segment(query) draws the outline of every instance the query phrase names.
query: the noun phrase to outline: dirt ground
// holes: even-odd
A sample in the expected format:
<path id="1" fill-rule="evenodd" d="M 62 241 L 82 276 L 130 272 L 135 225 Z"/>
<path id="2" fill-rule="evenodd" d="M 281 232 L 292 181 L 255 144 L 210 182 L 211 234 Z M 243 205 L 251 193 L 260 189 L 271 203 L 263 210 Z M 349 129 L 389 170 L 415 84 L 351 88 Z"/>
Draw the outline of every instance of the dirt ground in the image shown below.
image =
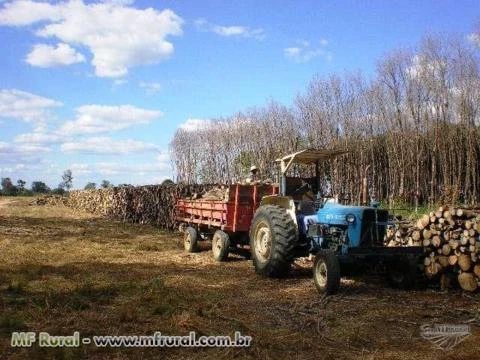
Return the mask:
<path id="1" fill-rule="evenodd" d="M 169 234 L 150 226 L 125 224 L 74 211 L 64 207 L 28 206 L 29 199 L 0 198 L 0 359 L 147 359 L 151 358 L 194 359 L 287 359 L 480 359 L 480 294 L 465 294 L 459 291 L 441 292 L 434 287 L 406 292 L 388 288 L 381 277 L 363 277 L 343 279 L 340 293 L 329 297 L 321 297 L 314 288 L 310 268 L 296 266 L 287 279 L 266 279 L 255 275 L 250 261 L 233 255 L 227 263 L 215 263 L 206 243 L 202 253 L 184 254 L 179 234 Z M 166 335 L 184 335 L 194 330 L 199 335 L 232 335 L 237 331 L 254 338 L 250 348 L 97 348 L 93 345 L 82 345 L 76 348 L 46 348 L 35 345 L 30 348 L 13 348 L 10 344 L 12 331 L 43 331 L 53 335 L 71 335 L 76 330 L 83 336 L 106 335 L 151 335 L 157 330 Z M 450 351 L 439 350 L 420 336 L 420 325 L 435 324 L 470 324 L 472 334 Z"/>

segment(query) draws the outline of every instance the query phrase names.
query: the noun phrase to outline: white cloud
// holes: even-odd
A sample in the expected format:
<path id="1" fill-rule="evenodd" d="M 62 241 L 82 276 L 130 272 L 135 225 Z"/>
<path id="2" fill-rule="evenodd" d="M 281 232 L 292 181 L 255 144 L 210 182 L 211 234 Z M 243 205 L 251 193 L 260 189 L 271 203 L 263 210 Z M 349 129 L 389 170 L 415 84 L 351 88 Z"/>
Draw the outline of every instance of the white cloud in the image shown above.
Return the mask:
<path id="1" fill-rule="evenodd" d="M 13 118 L 29 122 L 36 121 L 44 121 L 51 117 L 49 110 L 56 107 L 62 106 L 62 103 L 54 100 L 16 89 L 0 89 L 0 117 Z"/>
<path id="2" fill-rule="evenodd" d="M 305 63 L 310 61 L 316 58 L 320 57 L 328 61 L 332 61 L 332 54 L 324 48 L 328 45 L 328 40 L 324 39 L 319 40 L 320 45 L 317 47 L 311 47 L 309 41 L 303 40 L 298 40 L 296 46 L 284 48 L 284 56 L 288 59 L 293 61 L 297 63 Z"/>
<path id="3" fill-rule="evenodd" d="M 44 2 L 37 2 L 26 0 L 18 0 L 20 1 L 7 2 L 0 13 L 0 24 L 14 26 L 23 26 L 32 24 L 41 21 L 56 21 L 61 19 L 61 7 Z"/>
<path id="4" fill-rule="evenodd" d="M 147 95 L 153 95 L 158 93 L 161 91 L 161 87 L 160 83 L 156 82 L 140 82 L 139 84 L 140 88 L 144 89 Z"/>
<path id="5" fill-rule="evenodd" d="M 179 126 L 179 128 L 185 131 L 195 131 L 204 128 L 213 123 L 212 120 L 207 119 L 193 118 L 189 118 L 184 123 Z"/>
<path id="6" fill-rule="evenodd" d="M 92 105 L 85 105 L 76 109 L 77 113 L 75 120 L 66 122 L 60 129 L 60 132 L 68 135 L 81 134 L 90 134 L 124 129 L 137 124 L 146 124 L 163 116 L 162 112 L 154 110 L 150 110 L 139 108 L 129 105 L 114 106 Z"/>
<path id="7" fill-rule="evenodd" d="M 37 144 L 53 144 L 58 143 L 62 141 L 63 137 L 59 135 L 54 133 L 35 132 L 33 133 L 28 133 L 19 135 L 14 138 L 14 142 L 18 143 Z"/>
<path id="8" fill-rule="evenodd" d="M 0 141 L 0 155 L 4 155 L 21 156 L 35 155 L 39 153 L 44 153 L 52 150 L 48 147 L 32 144 L 25 144 L 15 145 L 5 142 Z"/>
<path id="9" fill-rule="evenodd" d="M 6 4 L 0 11 L 0 24 L 14 26 L 25 26 L 42 22 L 42 26 L 35 32 L 37 36 L 58 39 L 67 44 L 85 46 L 93 55 L 92 64 L 95 68 L 95 74 L 100 77 L 121 77 L 126 75 L 130 67 L 139 65 L 154 64 L 169 58 L 174 53 L 174 45 L 166 39 L 172 35 L 181 35 L 183 20 L 170 9 L 159 11 L 152 8 L 138 9 L 127 6 L 132 2 L 126 1 L 111 1 L 86 4 L 80 0 L 73 0 L 53 4 L 23 0 L 17 0 Z"/>
<path id="10" fill-rule="evenodd" d="M 157 156 L 156 158 L 158 162 L 166 164 L 171 162 L 170 153 L 167 151 L 161 151 Z"/>
<path id="11" fill-rule="evenodd" d="M 76 163 L 69 166 L 73 173 L 79 175 L 87 175 L 96 173 L 103 176 L 108 176 L 125 174 L 129 175 L 133 174 L 141 176 L 152 173 L 161 173 L 170 170 L 168 164 L 160 162 L 153 163 L 128 164 L 113 162 L 98 162 L 92 164 Z"/>
<path id="12" fill-rule="evenodd" d="M 215 33 L 218 35 L 226 37 L 236 37 L 253 38 L 259 40 L 263 40 L 266 36 L 265 31 L 261 28 L 252 28 L 245 26 L 233 25 L 235 26 L 223 26 L 210 23 L 204 18 L 200 18 L 194 21 L 197 28 L 202 31 L 206 31 Z"/>
<path id="13" fill-rule="evenodd" d="M 20 163 L 37 164 L 40 160 L 37 154 L 47 152 L 51 149 L 44 147 L 38 147 L 24 146 L 20 147 L 9 143 L 0 141 L 0 165 L 10 164 L 13 166 Z"/>
<path id="14" fill-rule="evenodd" d="M 89 164 L 82 164 L 74 163 L 69 166 L 69 168 L 75 176 L 87 175 L 92 173 L 93 172 Z"/>
<path id="15" fill-rule="evenodd" d="M 117 79 L 113 81 L 113 85 L 117 87 L 120 86 L 125 85 L 128 81 L 125 79 Z"/>
<path id="16" fill-rule="evenodd" d="M 158 151 L 158 147 L 156 145 L 130 139 L 123 139 L 117 140 L 107 137 L 92 137 L 90 138 L 83 139 L 76 141 L 66 142 L 61 145 L 61 150 L 64 152 L 76 152 L 100 154 L 111 155 L 122 155 L 141 152 Z"/>
<path id="17" fill-rule="evenodd" d="M 152 173 L 163 172 L 169 170 L 169 168 L 166 164 L 162 163 L 136 164 L 124 164 L 105 162 L 100 162 L 95 164 L 96 170 L 99 173 L 103 175 L 111 175 L 123 173 L 128 174 L 134 173 L 141 176 L 148 173 Z"/>
<path id="18" fill-rule="evenodd" d="M 56 47 L 44 44 L 40 44 L 34 45 L 33 49 L 26 57 L 25 61 L 31 65 L 45 68 L 65 65 L 69 65 L 85 61 L 85 57 L 67 44 L 63 43 L 58 43 Z"/>

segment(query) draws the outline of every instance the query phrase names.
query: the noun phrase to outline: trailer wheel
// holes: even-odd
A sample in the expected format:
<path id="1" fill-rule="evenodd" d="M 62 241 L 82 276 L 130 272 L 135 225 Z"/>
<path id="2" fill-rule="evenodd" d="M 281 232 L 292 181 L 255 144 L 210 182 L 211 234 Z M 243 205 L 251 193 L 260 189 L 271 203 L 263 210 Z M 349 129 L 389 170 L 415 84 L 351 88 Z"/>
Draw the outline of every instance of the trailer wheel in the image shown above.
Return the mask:
<path id="1" fill-rule="evenodd" d="M 230 243 L 229 235 L 225 232 L 221 230 L 217 230 L 214 234 L 212 241 L 212 250 L 215 260 L 220 262 L 222 261 L 226 261 L 229 253 Z"/>
<path id="2" fill-rule="evenodd" d="M 332 251 L 326 250 L 321 250 L 316 256 L 314 263 L 313 271 L 313 275 L 316 288 L 321 293 L 328 294 L 332 294 L 337 292 L 340 285 L 340 267 L 338 259 L 336 255 Z"/>
<path id="3" fill-rule="evenodd" d="M 184 234 L 184 245 L 185 251 L 189 252 L 190 253 L 197 252 L 198 250 L 198 246 L 197 242 L 198 234 L 196 229 L 190 226 L 185 229 Z"/>
<path id="4" fill-rule="evenodd" d="M 411 289 L 415 284 L 417 276 L 417 268 L 415 262 L 412 261 L 405 257 L 397 260 L 397 261 L 387 264 L 387 279 L 391 287 L 404 290 Z"/>
<path id="5" fill-rule="evenodd" d="M 294 222 L 285 209 L 274 205 L 264 205 L 257 209 L 250 230 L 250 244 L 252 257 L 255 270 L 260 275 L 272 277 L 281 277 L 287 273 L 293 260 L 294 248 L 297 242 L 297 236 L 296 227 Z"/>

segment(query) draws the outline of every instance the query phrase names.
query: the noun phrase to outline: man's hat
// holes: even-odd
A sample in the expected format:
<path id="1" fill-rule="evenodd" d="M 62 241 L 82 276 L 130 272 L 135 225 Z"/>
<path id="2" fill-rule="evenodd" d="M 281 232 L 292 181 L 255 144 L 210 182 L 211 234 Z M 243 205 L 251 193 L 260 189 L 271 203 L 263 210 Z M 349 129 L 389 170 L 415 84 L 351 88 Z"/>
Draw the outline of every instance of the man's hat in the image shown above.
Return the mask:
<path id="1" fill-rule="evenodd" d="M 251 165 L 250 171 L 252 172 L 258 170 L 256 166 L 254 164 L 252 167 Z"/>

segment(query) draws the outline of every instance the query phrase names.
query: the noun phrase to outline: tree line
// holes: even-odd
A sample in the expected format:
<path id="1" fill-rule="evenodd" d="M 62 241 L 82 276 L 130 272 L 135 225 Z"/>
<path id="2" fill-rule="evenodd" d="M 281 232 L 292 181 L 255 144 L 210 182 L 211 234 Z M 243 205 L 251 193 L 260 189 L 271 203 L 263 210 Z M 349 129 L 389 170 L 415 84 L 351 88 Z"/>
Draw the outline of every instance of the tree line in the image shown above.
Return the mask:
<path id="1" fill-rule="evenodd" d="M 1 186 L 0 195 L 7 196 L 30 196 L 36 194 L 45 194 L 49 193 L 62 195 L 68 191 L 69 191 L 72 186 L 73 180 L 72 170 L 68 169 L 63 172 L 62 180 L 56 188 L 52 189 L 46 184 L 41 181 L 33 181 L 30 188 L 26 188 L 26 180 L 18 179 L 15 185 L 14 181 L 9 177 L 1 178 Z"/>
<path id="2" fill-rule="evenodd" d="M 30 188 L 26 188 L 26 180 L 18 179 L 16 183 L 9 177 L 1 178 L 1 184 L 0 195 L 7 196 L 31 196 L 37 194 L 54 194 L 63 195 L 71 189 L 73 185 L 73 175 L 71 170 L 69 168 L 63 172 L 62 179 L 58 186 L 52 189 L 44 182 L 40 181 L 32 181 Z M 107 189 L 113 187 L 113 184 L 107 180 L 103 180 L 100 184 L 99 188 Z M 86 190 L 96 189 L 97 187 L 96 183 L 90 182 L 83 188 Z"/>
<path id="3" fill-rule="evenodd" d="M 346 148 L 349 153 L 321 165 L 322 193 L 340 194 L 355 203 L 359 200 L 362 178 L 367 177 L 370 195 L 392 206 L 403 204 L 432 204 L 438 202 L 478 202 L 480 194 L 480 145 L 479 122 L 480 90 L 479 51 L 473 42 L 461 36 L 425 36 L 415 48 L 395 50 L 383 57 L 377 64 L 375 73 L 368 78 L 359 73 L 313 77 L 304 92 L 297 95 L 290 107 L 271 100 L 264 106 L 246 110 L 229 117 L 214 119 L 197 129 L 178 129 L 169 145 L 178 181 L 188 183 L 230 183 L 242 180 L 251 165 L 259 166 L 264 176 L 274 179 L 277 173 L 276 158 L 291 152 L 306 148 Z M 310 171 L 299 167 L 293 167 L 292 174 Z"/>

